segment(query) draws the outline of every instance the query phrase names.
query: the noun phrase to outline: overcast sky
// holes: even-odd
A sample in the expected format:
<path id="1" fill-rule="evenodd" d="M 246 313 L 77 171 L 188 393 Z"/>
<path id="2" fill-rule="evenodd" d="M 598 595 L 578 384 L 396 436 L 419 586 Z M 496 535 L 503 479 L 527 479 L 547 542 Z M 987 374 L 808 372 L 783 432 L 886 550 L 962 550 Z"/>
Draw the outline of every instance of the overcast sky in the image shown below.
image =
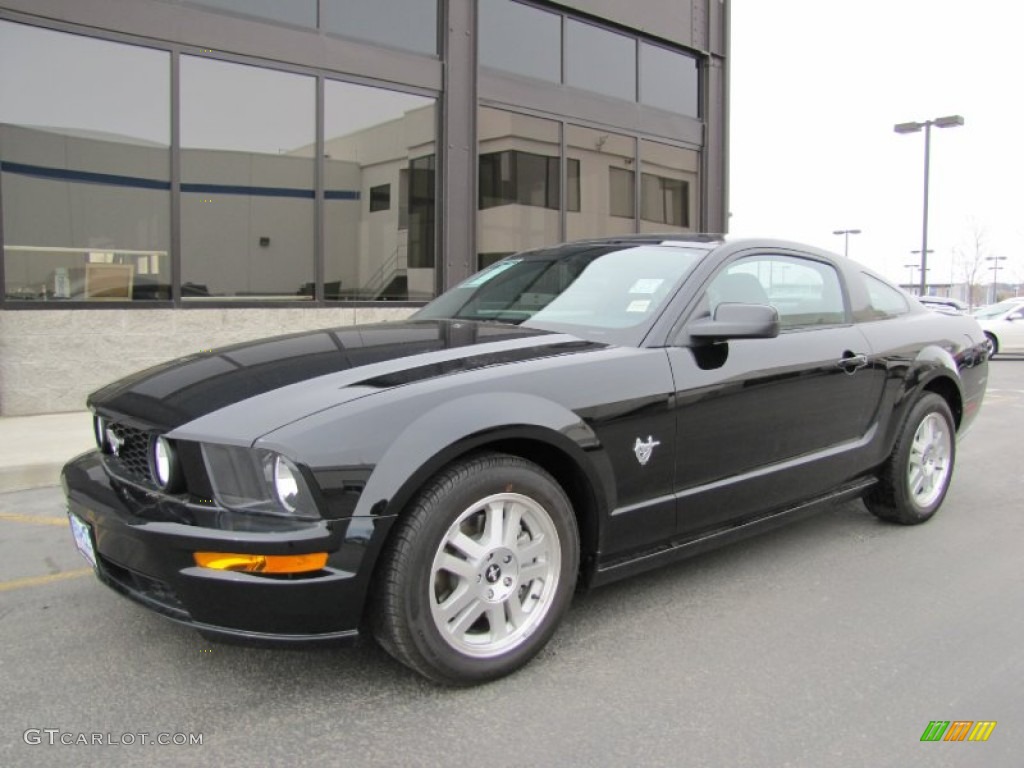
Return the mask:
<path id="1" fill-rule="evenodd" d="M 844 239 L 831 233 L 838 229 L 862 229 L 862 234 L 849 237 L 850 255 L 900 282 L 907 282 L 911 271 L 903 266 L 920 259 L 909 251 L 921 248 L 924 134 L 897 135 L 893 124 L 957 114 L 964 116 L 964 127 L 932 130 L 929 221 L 930 281 L 949 282 L 953 249 L 971 242 L 975 228 L 984 234 L 986 255 L 1009 257 L 1002 265 L 1016 281 L 1024 281 L 1024 154 L 1019 137 L 1024 131 L 1024 92 L 1021 87 L 1022 64 L 1014 3 L 1000 0 L 731 0 L 731 86 L 730 229 L 734 235 L 765 235 L 801 240 L 842 253 Z"/>

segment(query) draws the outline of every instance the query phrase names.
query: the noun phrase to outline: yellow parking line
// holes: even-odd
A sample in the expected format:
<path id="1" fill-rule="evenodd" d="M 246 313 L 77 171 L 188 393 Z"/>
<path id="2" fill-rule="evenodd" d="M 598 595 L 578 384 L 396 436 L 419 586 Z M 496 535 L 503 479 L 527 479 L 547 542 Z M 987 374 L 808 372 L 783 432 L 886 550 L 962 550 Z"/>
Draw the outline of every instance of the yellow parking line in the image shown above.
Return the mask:
<path id="1" fill-rule="evenodd" d="M 12 581 L 0 582 L 0 592 L 36 586 L 41 586 L 55 582 L 84 576 L 94 572 L 91 568 L 80 569 L 43 576 L 18 579 Z"/>
<path id="2" fill-rule="evenodd" d="M 0 520 L 23 523 L 43 525 L 59 526 L 68 527 L 68 520 L 66 516 L 59 517 L 47 516 L 35 516 L 12 513 L 0 512 Z"/>

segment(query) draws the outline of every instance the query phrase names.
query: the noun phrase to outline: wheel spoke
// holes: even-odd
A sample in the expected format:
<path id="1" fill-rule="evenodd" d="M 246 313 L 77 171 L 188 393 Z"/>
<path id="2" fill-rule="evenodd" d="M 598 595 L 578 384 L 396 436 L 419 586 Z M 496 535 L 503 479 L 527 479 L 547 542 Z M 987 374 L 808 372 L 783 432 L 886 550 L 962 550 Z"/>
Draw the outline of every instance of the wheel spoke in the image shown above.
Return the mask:
<path id="1" fill-rule="evenodd" d="M 548 564 L 544 562 L 537 562 L 527 565 L 521 566 L 519 573 L 520 583 L 526 584 L 536 579 L 546 580 L 550 571 Z"/>
<path id="2" fill-rule="evenodd" d="M 449 632 L 462 640 L 470 628 L 483 614 L 487 607 L 484 602 L 474 597 L 469 604 L 457 618 L 454 622 L 448 624 Z"/>
<path id="3" fill-rule="evenodd" d="M 448 537 L 447 543 L 465 555 L 472 562 L 477 562 L 482 560 L 485 556 L 486 549 L 479 543 L 460 531 L 457 531 Z"/>
<path id="4" fill-rule="evenodd" d="M 447 624 L 457 617 L 460 612 L 473 603 L 479 601 L 475 593 L 468 584 L 463 583 L 442 603 L 436 607 Z"/>
<path id="5" fill-rule="evenodd" d="M 506 605 L 508 609 L 508 617 L 514 629 L 517 629 L 525 623 L 529 617 L 529 614 L 525 612 L 517 594 L 513 594 L 507 602 Z"/>
<path id="6" fill-rule="evenodd" d="M 921 495 L 923 487 L 925 474 L 922 468 L 918 465 L 912 468 L 909 474 L 908 480 L 908 484 L 912 495 L 916 497 Z"/>
<path id="7" fill-rule="evenodd" d="M 521 530 L 521 524 L 523 513 L 526 509 L 520 504 L 510 503 L 504 522 L 504 526 L 502 534 L 502 545 L 507 548 L 512 550 L 516 550 L 518 546 L 518 540 Z"/>
<path id="8" fill-rule="evenodd" d="M 444 553 L 440 558 L 436 569 L 446 571 L 465 580 L 471 580 L 475 578 L 476 574 L 476 570 L 472 564 L 465 560 L 448 553 Z"/>
<path id="9" fill-rule="evenodd" d="M 505 605 L 503 603 L 490 606 L 487 610 L 487 616 L 490 627 L 490 636 L 491 642 L 496 642 L 504 639 L 508 633 Z"/>
<path id="10" fill-rule="evenodd" d="M 534 538 L 520 547 L 516 548 L 517 555 L 520 563 L 528 564 L 544 556 L 547 552 L 547 543 L 544 535 L 534 536 Z"/>
<path id="11" fill-rule="evenodd" d="M 483 535 L 481 540 L 484 546 L 488 548 L 494 548 L 500 546 L 503 534 L 503 527 L 505 516 L 505 510 L 506 502 L 502 501 L 494 501 L 487 505 L 485 512 L 485 525 Z"/>

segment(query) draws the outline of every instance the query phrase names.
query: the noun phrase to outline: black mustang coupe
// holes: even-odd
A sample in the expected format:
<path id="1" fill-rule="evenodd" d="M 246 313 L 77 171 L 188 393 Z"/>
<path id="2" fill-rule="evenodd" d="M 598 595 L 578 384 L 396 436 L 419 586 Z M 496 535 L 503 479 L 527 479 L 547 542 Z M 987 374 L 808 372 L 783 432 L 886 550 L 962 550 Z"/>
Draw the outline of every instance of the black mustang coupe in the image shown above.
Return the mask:
<path id="1" fill-rule="evenodd" d="M 520 668 L 546 645 L 577 590 L 668 563 L 857 496 L 882 520 L 911 525 L 928 520 L 941 505 L 952 477 L 957 439 L 977 416 L 988 378 L 986 338 L 973 318 L 935 313 L 853 261 L 789 242 L 693 236 L 637 236 L 575 243 L 506 257 L 447 292 L 403 322 L 326 329 L 231 346 L 169 362 L 112 384 L 90 396 L 98 449 L 69 461 L 63 474 L 74 540 L 103 583 L 157 612 L 212 637 L 248 642 L 300 643 L 353 640 L 368 631 L 399 661 L 435 681 L 464 685 L 496 678 Z"/>

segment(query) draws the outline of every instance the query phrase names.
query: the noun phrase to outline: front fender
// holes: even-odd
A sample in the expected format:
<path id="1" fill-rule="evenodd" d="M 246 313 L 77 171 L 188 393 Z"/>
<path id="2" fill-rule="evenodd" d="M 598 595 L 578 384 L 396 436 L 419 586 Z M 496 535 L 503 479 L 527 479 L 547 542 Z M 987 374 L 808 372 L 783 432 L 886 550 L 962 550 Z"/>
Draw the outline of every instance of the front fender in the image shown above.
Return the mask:
<path id="1" fill-rule="evenodd" d="M 482 446 L 508 440 L 530 441 L 543 444 L 568 456 L 586 476 L 596 493 L 598 503 L 604 507 L 609 493 L 610 471 L 601 471 L 600 465 L 607 462 L 595 433 L 579 416 L 563 406 L 535 395 L 509 392 L 488 392 L 465 397 L 439 405 L 408 424 L 382 455 L 364 489 L 356 514 L 397 515 L 430 477 L 457 457 Z"/>

